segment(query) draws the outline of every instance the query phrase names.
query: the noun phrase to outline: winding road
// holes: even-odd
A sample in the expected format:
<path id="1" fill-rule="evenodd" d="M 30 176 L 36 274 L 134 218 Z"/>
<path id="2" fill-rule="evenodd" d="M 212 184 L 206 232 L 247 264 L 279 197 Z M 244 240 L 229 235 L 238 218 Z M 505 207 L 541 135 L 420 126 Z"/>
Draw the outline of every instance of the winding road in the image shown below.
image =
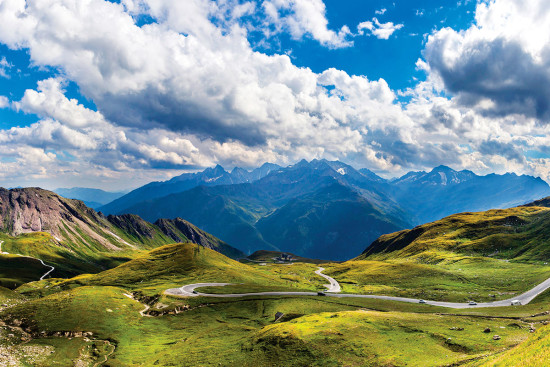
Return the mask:
<path id="1" fill-rule="evenodd" d="M 196 292 L 195 288 L 225 286 L 233 284 L 234 283 L 198 283 L 186 285 L 179 288 L 175 288 L 167 289 L 164 293 L 168 295 L 183 297 L 193 297 L 200 296 L 222 298 L 232 298 L 254 296 L 318 296 L 323 295 L 328 297 L 345 298 L 360 298 L 377 299 L 402 302 L 415 303 L 420 303 L 420 299 L 401 297 L 374 295 L 348 294 L 342 294 L 340 285 L 335 279 L 322 273 L 325 268 L 319 267 L 315 274 L 319 275 L 328 280 L 329 284 L 327 290 L 321 293 L 317 292 L 261 292 L 234 294 L 211 294 Z M 479 303 L 472 305 L 465 303 L 435 301 L 425 300 L 424 304 L 443 307 L 459 309 L 470 308 L 499 307 L 511 306 L 512 301 L 518 301 L 523 305 L 527 304 L 540 294 L 550 287 L 550 278 L 524 293 L 509 299 L 491 302 Z"/>
<path id="2" fill-rule="evenodd" d="M 46 264 L 40 259 L 34 257 L 18 254 L 11 254 L 17 256 L 22 257 L 33 259 L 38 261 L 44 266 L 50 268 L 50 270 L 45 273 L 45 274 L 41 276 L 39 280 L 42 280 L 52 272 L 55 270 L 55 267 Z M 0 241 L 0 254 L 10 255 L 9 254 L 11 253 L 5 252 L 3 252 L 1 247 L 4 242 L 5 241 Z"/>

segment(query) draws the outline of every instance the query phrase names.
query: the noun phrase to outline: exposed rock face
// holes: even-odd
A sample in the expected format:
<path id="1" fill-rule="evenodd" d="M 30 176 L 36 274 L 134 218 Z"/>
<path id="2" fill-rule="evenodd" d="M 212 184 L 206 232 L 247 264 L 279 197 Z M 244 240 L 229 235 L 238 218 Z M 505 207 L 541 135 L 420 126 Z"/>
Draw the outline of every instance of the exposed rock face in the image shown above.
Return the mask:
<path id="1" fill-rule="evenodd" d="M 127 242 L 112 236 L 108 238 L 112 231 L 107 220 L 102 216 L 86 206 L 80 201 L 63 198 L 52 192 L 38 188 L 28 188 L 7 190 L 0 187 L 0 213 L 1 219 L 0 230 L 14 236 L 24 233 L 37 232 L 48 232 L 59 242 L 63 242 L 83 245 L 87 247 L 101 246 L 107 249 L 114 250 L 129 246 Z"/>
<path id="2" fill-rule="evenodd" d="M 145 221 L 137 215 L 129 214 L 125 214 L 121 215 L 109 215 L 107 218 L 108 221 L 118 227 L 124 230 L 129 234 L 139 237 L 153 238 L 155 234 L 155 230 L 153 226 L 149 223 Z"/>
<path id="3" fill-rule="evenodd" d="M 155 226 L 134 215 L 109 216 L 109 218 L 89 208 L 82 201 L 64 198 L 52 192 L 38 188 L 10 189 L 0 188 L 0 231 L 15 236 L 25 233 L 38 232 L 47 232 L 53 236 L 52 243 L 56 242 L 76 252 L 99 251 L 115 251 L 131 248 L 166 244 L 170 242 Z"/>
<path id="4" fill-rule="evenodd" d="M 34 232 L 46 232 L 52 235 L 52 245 L 61 245 L 66 249 L 80 254 L 101 251 L 115 251 L 132 248 L 150 248 L 175 242 L 192 242 L 217 251 L 232 257 L 239 257 L 243 254 L 215 237 L 199 229 L 190 223 L 178 218 L 174 220 L 159 220 L 155 226 L 136 215 L 129 214 L 105 216 L 86 206 L 82 201 L 64 198 L 52 192 L 38 188 L 8 189 L 0 188 L 0 231 L 14 236 Z"/>
<path id="5" fill-rule="evenodd" d="M 8 190 L 0 188 L 0 214 L 2 218 L 0 225 L 1 230 L 10 234 L 15 235 L 32 232 L 43 231 L 51 233 L 57 236 L 61 235 L 59 225 L 64 221 L 74 223 L 78 221 L 86 223 L 92 220 L 99 221 L 100 219 L 98 215 L 84 206 L 81 202 L 65 199 L 51 192 L 37 188 L 16 189 Z"/>
<path id="6" fill-rule="evenodd" d="M 155 224 L 168 236 L 177 242 L 182 242 L 189 241 L 201 245 L 205 247 L 212 248 L 211 242 L 207 236 L 206 232 L 202 231 L 190 223 L 180 218 L 177 218 L 172 220 L 168 219 L 159 219 Z"/>

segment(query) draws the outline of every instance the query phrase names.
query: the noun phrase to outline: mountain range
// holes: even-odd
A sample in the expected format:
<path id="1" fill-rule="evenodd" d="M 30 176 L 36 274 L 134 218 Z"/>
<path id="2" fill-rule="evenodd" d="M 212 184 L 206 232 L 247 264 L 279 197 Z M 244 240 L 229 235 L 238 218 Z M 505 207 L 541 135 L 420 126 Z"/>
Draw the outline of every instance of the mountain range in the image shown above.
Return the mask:
<path id="1" fill-rule="evenodd" d="M 127 191 L 110 192 L 99 189 L 76 187 L 71 188 L 57 188 L 52 191 L 66 198 L 71 199 L 75 199 L 83 201 L 87 206 L 94 209 L 107 204 L 111 202 L 128 193 Z"/>
<path id="2" fill-rule="evenodd" d="M 86 206 L 82 201 L 64 198 L 52 192 L 38 188 L 13 189 L 9 190 L 0 188 L 0 244 L 2 252 L 18 254 L 39 258 L 56 267 L 55 276 L 75 275 L 84 272 L 97 272 L 117 265 L 130 259 L 136 253 L 163 245 L 180 242 L 192 242 L 217 251 L 234 258 L 244 257 L 243 253 L 182 219 L 158 219 L 154 225 L 133 214 L 113 215 L 105 216 Z M 0 262 L 0 279 L 4 273 L 3 262 Z"/>
<path id="3" fill-rule="evenodd" d="M 293 165 L 282 167 L 267 163 L 252 171 L 236 168 L 229 172 L 219 165 L 197 173 L 185 174 L 164 182 L 154 182 L 137 189 L 97 209 L 106 214 L 136 214 L 153 223 L 160 218 L 183 218 L 248 254 L 260 249 L 292 252 L 300 256 L 336 260 L 345 260 L 356 256 L 381 235 L 439 219 L 458 212 L 483 210 L 516 206 L 550 195 L 550 187 L 542 179 L 529 176 L 512 174 L 479 176 L 470 171 L 457 171 L 445 166 L 439 166 L 428 172 L 412 172 L 393 180 L 387 180 L 366 169 L 359 170 L 339 161 L 316 160 L 308 161 L 303 160 Z"/>

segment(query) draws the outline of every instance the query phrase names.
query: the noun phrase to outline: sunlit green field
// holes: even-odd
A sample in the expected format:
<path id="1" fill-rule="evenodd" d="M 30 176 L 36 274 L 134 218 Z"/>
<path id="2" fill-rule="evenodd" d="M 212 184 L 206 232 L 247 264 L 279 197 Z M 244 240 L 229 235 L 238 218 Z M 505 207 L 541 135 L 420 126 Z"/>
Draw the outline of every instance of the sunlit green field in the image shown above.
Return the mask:
<path id="1" fill-rule="evenodd" d="M 208 366 L 231 365 L 254 366 L 368 366 L 517 365 L 518 361 L 530 360 L 535 365 L 549 348 L 544 323 L 550 322 L 550 291 L 543 293 L 528 305 L 515 307 L 467 309 L 456 310 L 426 305 L 373 299 L 290 296 L 256 296 L 241 298 L 176 297 L 163 294 L 166 289 L 199 282 L 232 283 L 224 287 L 202 287 L 200 291 L 210 293 L 239 293 L 271 291 L 313 291 L 322 289 L 327 281 L 314 273 L 318 265 L 309 263 L 279 264 L 240 263 L 211 250 L 192 244 L 174 244 L 135 254 L 131 260 L 115 268 L 93 274 L 84 274 L 68 279 L 54 278 L 24 283 L 14 291 L 0 287 L 0 351 L 24 366 L 98 366 L 105 362 L 110 366 Z M 522 262 L 430 249 L 416 257 L 387 259 L 360 259 L 343 263 L 326 263 L 324 272 L 338 280 L 346 293 L 384 294 L 453 301 L 505 299 L 527 290 L 550 276 L 550 267 L 542 262 Z M 275 313 L 283 313 L 279 320 L 275 321 Z M 32 280 L 34 273 L 25 275 Z"/>
<path id="2" fill-rule="evenodd" d="M 510 298 L 514 295 L 522 293 L 550 277 L 550 266 L 538 264 L 516 262 L 477 257 L 463 257 L 459 260 L 434 264 L 423 264 L 413 260 L 400 259 L 383 261 L 352 261 L 341 264 L 327 266 L 324 273 L 333 277 L 340 282 L 343 292 L 348 293 L 369 294 L 399 296 L 447 301 L 464 302 L 473 299 L 477 301 L 490 301 Z"/>
<path id="3" fill-rule="evenodd" d="M 24 326 L 39 336 L 41 332 L 69 331 L 92 332 L 96 347 L 104 340 L 110 341 L 117 347 L 109 359 L 110 366 L 155 365 L 193 366 L 198 365 L 288 365 L 442 365 L 498 353 L 526 339 L 529 334 L 529 323 L 523 320 L 483 318 L 468 316 L 447 316 L 439 313 L 442 309 L 368 300 L 327 299 L 314 297 L 304 298 L 269 298 L 214 300 L 196 297 L 190 301 L 165 296 L 158 301 L 170 308 L 177 304 L 189 304 L 191 308 L 178 314 L 144 318 L 139 313 L 143 305 L 129 298 L 126 290 L 117 287 L 85 286 L 62 292 L 14 306 L 3 312 L 2 317 L 9 323 L 15 319 L 24 321 Z M 67 356 L 78 356 L 86 342 L 78 337 L 60 347 Z M 37 338 L 33 340 L 33 345 L 49 345 L 59 350 L 61 338 Z M 287 315 L 280 322 L 274 322 L 276 311 Z M 492 338 L 496 333 L 502 338 L 497 341 Z M 491 328 L 491 333 L 483 333 L 484 328 Z M 50 365 L 47 357 L 42 365 Z M 59 354 L 48 357 L 54 360 Z M 422 354 L 429 350 L 429 355 Z"/>

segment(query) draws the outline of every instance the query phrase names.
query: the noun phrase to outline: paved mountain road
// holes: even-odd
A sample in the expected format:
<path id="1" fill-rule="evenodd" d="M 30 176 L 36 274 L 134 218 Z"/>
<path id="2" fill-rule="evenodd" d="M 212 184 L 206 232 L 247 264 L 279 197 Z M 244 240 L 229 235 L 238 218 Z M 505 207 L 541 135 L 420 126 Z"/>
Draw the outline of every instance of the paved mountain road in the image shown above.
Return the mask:
<path id="1" fill-rule="evenodd" d="M 208 294 L 195 291 L 196 288 L 207 287 L 213 287 L 230 285 L 233 283 L 197 283 L 183 286 L 179 288 L 166 289 L 165 294 L 176 296 L 192 297 L 196 296 L 200 296 L 222 298 L 231 298 L 253 296 L 319 296 L 318 292 L 261 292 L 234 294 Z M 516 300 L 525 306 L 541 293 L 550 288 L 550 278 L 524 293 L 509 299 L 472 305 L 466 303 L 450 302 L 432 301 L 426 300 L 425 304 L 436 306 L 451 308 L 471 308 L 500 307 L 511 306 L 511 302 Z M 324 296 L 342 298 L 364 298 L 377 299 L 413 303 L 419 303 L 421 299 L 375 295 L 345 294 L 339 293 L 341 289 L 337 281 L 329 276 L 321 273 L 324 269 L 320 267 L 315 273 L 329 280 L 331 286 L 325 291 Z"/>
<path id="2" fill-rule="evenodd" d="M 324 278 L 328 280 L 330 284 L 327 286 L 329 286 L 326 292 L 331 292 L 336 293 L 341 292 L 341 288 L 338 282 L 333 278 L 327 275 L 321 273 L 326 269 L 319 267 L 319 269 L 315 271 L 315 274 L 319 275 Z"/>

